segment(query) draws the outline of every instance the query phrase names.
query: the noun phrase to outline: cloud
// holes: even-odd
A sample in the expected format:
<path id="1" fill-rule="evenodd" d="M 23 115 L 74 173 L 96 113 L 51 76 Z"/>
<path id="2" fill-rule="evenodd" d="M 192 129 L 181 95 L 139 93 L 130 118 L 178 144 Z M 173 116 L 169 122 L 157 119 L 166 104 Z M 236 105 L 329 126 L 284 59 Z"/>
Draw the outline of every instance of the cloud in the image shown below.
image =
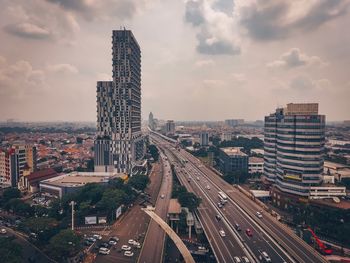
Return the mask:
<path id="1" fill-rule="evenodd" d="M 291 80 L 289 86 L 291 90 L 299 92 L 316 91 L 328 90 L 331 88 L 331 84 L 330 80 L 326 79 L 322 79 L 314 80 L 309 77 L 310 76 L 305 75 L 301 75 L 296 77 Z"/>
<path id="2" fill-rule="evenodd" d="M 308 65 L 313 65 L 324 66 L 327 64 L 318 57 L 316 56 L 309 56 L 304 53 L 301 52 L 300 49 L 296 48 L 292 48 L 287 52 L 281 55 L 280 58 L 267 64 L 268 67 L 277 68 L 281 67 L 288 68 L 293 68 Z"/>
<path id="3" fill-rule="evenodd" d="M 1 85 L 0 94 L 0 104 L 7 105 L 7 100 L 12 99 L 16 100 L 19 99 L 23 99 L 32 94 L 38 94 L 42 91 L 46 89 L 46 80 L 45 76 L 44 71 L 38 69 L 34 69 L 32 65 L 28 61 L 20 60 L 12 64 L 7 63 L 6 59 L 2 58 L 0 65 L 0 87 Z"/>
<path id="4" fill-rule="evenodd" d="M 57 5 L 63 9 L 69 11 L 73 12 L 80 15 L 85 19 L 90 21 L 98 19 L 109 19 L 113 17 L 116 17 L 120 19 L 127 19 L 133 17 L 137 13 L 147 6 L 151 2 L 146 0 L 102 0 L 104 1 L 96 0 L 73 0 L 75 1 L 67 0 L 45 0 L 48 2 Z"/>
<path id="5" fill-rule="evenodd" d="M 185 11 L 185 21 L 187 22 L 196 28 L 198 28 L 198 32 L 196 36 L 198 42 L 196 49 L 199 53 L 209 55 L 235 55 L 240 53 L 240 48 L 238 44 L 238 38 L 234 33 L 234 26 L 235 22 L 233 16 L 233 1 L 231 6 L 227 0 L 219 0 L 215 1 L 209 0 L 190 0 L 186 2 Z M 224 7 L 228 7 L 229 5 L 232 9 L 227 11 Z"/>
<path id="6" fill-rule="evenodd" d="M 72 74 L 77 74 L 79 72 L 77 68 L 74 66 L 70 64 L 56 64 L 54 65 L 50 65 L 46 68 L 50 71 L 55 73 Z"/>
<path id="7" fill-rule="evenodd" d="M 195 62 L 195 66 L 199 68 L 203 67 L 212 66 L 216 63 L 212 60 L 199 60 Z"/>
<path id="8" fill-rule="evenodd" d="M 246 77 L 245 74 L 241 73 L 235 73 L 231 74 L 231 75 L 236 82 L 242 83 L 246 81 Z"/>
<path id="9" fill-rule="evenodd" d="M 242 7 L 240 11 L 240 23 L 246 28 L 248 33 L 254 40 L 265 41 L 280 39 L 288 37 L 296 31 L 308 32 L 315 29 L 332 20 L 347 13 L 349 1 L 337 0 L 317 0 L 313 1 L 305 0 L 288 1 L 270 0 L 253 2 L 249 5 Z"/>
<path id="10" fill-rule="evenodd" d="M 234 7 L 234 0 L 216 0 L 213 5 L 213 9 L 218 11 L 223 12 L 230 16 L 231 15 L 232 15 Z"/>
<path id="11" fill-rule="evenodd" d="M 23 23 L 6 25 L 4 29 L 9 33 L 15 35 L 19 37 L 29 38 L 36 39 L 46 39 L 50 38 L 51 34 L 48 30 L 44 28 L 34 24 L 26 22 Z"/>
<path id="12" fill-rule="evenodd" d="M 44 1 L 36 0 L 20 2 L 20 5 L 16 1 L 10 2 L 12 1 L 3 0 L 7 2 L 6 7 L 0 13 L 3 23 L 5 24 L 3 28 L 6 33 L 19 37 L 27 39 L 46 40 L 50 39 L 56 41 L 63 42 L 67 40 L 72 41 L 72 37 L 81 29 L 75 17 L 70 13 L 62 10 L 58 7 Z"/>

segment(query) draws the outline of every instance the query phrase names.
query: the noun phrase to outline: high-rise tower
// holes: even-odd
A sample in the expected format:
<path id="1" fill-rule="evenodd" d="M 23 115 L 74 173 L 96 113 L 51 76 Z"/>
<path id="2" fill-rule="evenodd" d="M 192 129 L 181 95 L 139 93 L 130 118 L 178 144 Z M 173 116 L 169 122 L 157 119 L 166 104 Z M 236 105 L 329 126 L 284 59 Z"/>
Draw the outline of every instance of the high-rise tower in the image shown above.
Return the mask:
<path id="1" fill-rule="evenodd" d="M 97 81 L 97 137 L 95 143 L 95 171 L 105 172 L 110 171 L 130 173 L 133 166 L 137 161 L 143 158 L 144 152 L 144 143 L 141 131 L 141 53 L 140 48 L 132 32 L 124 29 L 125 30 L 114 30 L 112 36 L 112 65 L 113 81 Z"/>
<path id="2" fill-rule="evenodd" d="M 308 196 L 310 187 L 319 186 L 322 182 L 322 177 L 324 158 L 325 128 L 325 116 L 318 114 L 318 103 L 301 103 L 299 104 L 289 103 L 286 108 L 278 108 L 276 112 L 265 117 L 264 142 L 264 178 L 268 181 L 275 184 L 279 190 L 293 194 L 304 196 Z"/>

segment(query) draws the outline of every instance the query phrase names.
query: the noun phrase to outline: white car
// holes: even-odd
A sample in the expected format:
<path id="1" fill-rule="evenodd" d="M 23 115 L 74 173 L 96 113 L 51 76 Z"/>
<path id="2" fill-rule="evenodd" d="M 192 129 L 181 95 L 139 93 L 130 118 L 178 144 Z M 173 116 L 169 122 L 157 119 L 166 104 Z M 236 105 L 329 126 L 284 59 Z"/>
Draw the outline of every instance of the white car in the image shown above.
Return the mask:
<path id="1" fill-rule="evenodd" d="M 163 195 L 162 193 L 161 198 L 164 199 L 165 197 L 164 193 Z"/>
<path id="2" fill-rule="evenodd" d="M 97 240 L 101 240 L 102 238 L 102 236 L 98 234 L 94 234 L 92 237 Z"/>
<path id="3" fill-rule="evenodd" d="M 245 256 L 242 256 L 242 259 L 243 263 L 250 263 L 249 259 Z"/>
<path id="4" fill-rule="evenodd" d="M 259 218 L 262 218 L 263 217 L 261 213 L 260 212 L 256 212 L 256 216 Z"/>
<path id="5" fill-rule="evenodd" d="M 125 251 L 124 254 L 124 256 L 131 257 L 135 254 L 134 253 L 130 251 Z"/>
<path id="6" fill-rule="evenodd" d="M 220 232 L 219 233 L 221 237 L 225 237 L 226 235 L 224 230 L 222 229 L 218 231 Z"/>
<path id="7" fill-rule="evenodd" d="M 2 228 L 0 231 L 1 234 L 6 234 L 7 233 L 6 229 Z"/>
<path id="8" fill-rule="evenodd" d="M 241 261 L 239 257 L 234 257 L 234 262 L 237 263 L 241 263 Z"/>
<path id="9" fill-rule="evenodd" d="M 108 255 L 110 254 L 110 250 L 108 248 L 102 247 L 99 249 L 99 254 Z"/>
<path id="10" fill-rule="evenodd" d="M 117 242 L 114 240 L 109 240 L 108 244 L 111 245 L 117 245 Z"/>
<path id="11" fill-rule="evenodd" d="M 200 178 L 199 177 L 196 178 L 199 182 Z"/>
<path id="12" fill-rule="evenodd" d="M 208 184 L 206 187 L 207 190 L 210 190 L 210 186 Z"/>
<path id="13" fill-rule="evenodd" d="M 136 241 L 132 239 L 129 239 L 128 242 L 128 244 L 133 245 Z"/>
<path id="14" fill-rule="evenodd" d="M 120 248 L 123 250 L 127 251 L 131 250 L 131 247 L 126 245 L 124 245 Z"/>
<path id="15" fill-rule="evenodd" d="M 136 247 L 141 247 L 141 244 L 138 242 L 134 241 L 133 245 Z"/>

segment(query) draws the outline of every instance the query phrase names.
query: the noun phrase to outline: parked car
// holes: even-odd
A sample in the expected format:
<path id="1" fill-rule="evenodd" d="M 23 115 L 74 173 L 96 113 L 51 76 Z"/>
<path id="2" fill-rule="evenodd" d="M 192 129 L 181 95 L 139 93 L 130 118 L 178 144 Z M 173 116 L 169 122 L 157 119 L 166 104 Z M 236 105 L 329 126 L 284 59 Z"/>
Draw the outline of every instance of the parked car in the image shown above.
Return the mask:
<path id="1" fill-rule="evenodd" d="M 102 238 L 102 236 L 98 234 L 93 234 L 95 235 L 91 236 L 97 240 L 101 240 Z"/>
<path id="2" fill-rule="evenodd" d="M 117 242 L 114 240 L 109 240 L 108 243 L 110 245 L 117 245 Z"/>
<path id="3" fill-rule="evenodd" d="M 99 254 L 107 255 L 110 254 L 110 250 L 108 248 L 102 247 L 100 248 L 99 249 Z"/>
<path id="4" fill-rule="evenodd" d="M 135 254 L 134 253 L 130 251 L 125 251 L 124 254 L 124 256 L 131 257 Z"/>
<path id="5" fill-rule="evenodd" d="M 131 247 L 127 245 L 122 245 L 121 249 L 127 251 L 131 250 Z"/>
<path id="6" fill-rule="evenodd" d="M 133 245 L 135 242 L 135 240 L 131 239 L 129 239 L 128 242 L 128 244 Z"/>

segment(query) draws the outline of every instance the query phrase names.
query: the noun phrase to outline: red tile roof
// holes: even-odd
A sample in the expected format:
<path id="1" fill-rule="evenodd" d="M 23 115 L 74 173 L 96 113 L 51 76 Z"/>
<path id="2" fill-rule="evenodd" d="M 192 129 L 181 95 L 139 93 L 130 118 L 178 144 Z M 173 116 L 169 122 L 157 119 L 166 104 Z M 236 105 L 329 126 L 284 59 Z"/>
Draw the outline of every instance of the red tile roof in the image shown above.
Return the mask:
<path id="1" fill-rule="evenodd" d="M 54 169 L 50 168 L 46 169 L 45 169 L 34 172 L 28 175 L 27 179 L 29 180 L 27 181 L 36 181 L 42 179 L 42 180 L 51 178 L 58 175 L 56 171 Z"/>

